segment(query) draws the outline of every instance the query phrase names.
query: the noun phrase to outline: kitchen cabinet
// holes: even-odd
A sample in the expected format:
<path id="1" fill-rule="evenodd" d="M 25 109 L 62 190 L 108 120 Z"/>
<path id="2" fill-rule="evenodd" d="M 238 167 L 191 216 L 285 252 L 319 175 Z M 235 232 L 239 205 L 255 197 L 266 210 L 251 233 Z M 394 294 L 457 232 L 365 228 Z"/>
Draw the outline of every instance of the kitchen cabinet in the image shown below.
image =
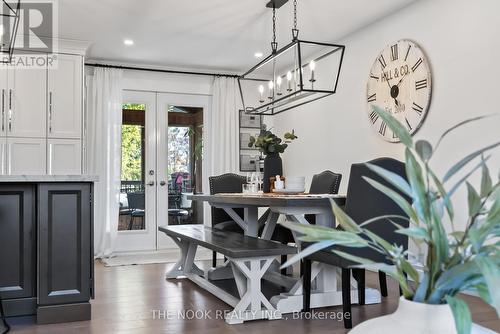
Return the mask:
<path id="1" fill-rule="evenodd" d="M 47 170 L 46 161 L 46 139 L 28 138 L 13 138 L 7 137 L 6 143 L 7 155 L 6 159 L 7 163 L 7 174 L 14 175 L 41 175 L 46 174 Z"/>
<path id="2" fill-rule="evenodd" d="M 38 324 L 86 320 L 91 318 L 91 306 L 89 302 L 93 295 L 93 210 L 92 195 L 94 178 L 86 176 L 71 177 L 42 175 L 43 176 L 4 176 L 0 178 L 0 292 L 7 316 L 36 315 Z"/>
<path id="3" fill-rule="evenodd" d="M 48 139 L 47 145 L 48 145 L 47 155 L 48 167 L 48 174 L 53 175 L 77 175 L 82 173 L 82 154 L 81 150 L 82 144 L 80 139 Z"/>
<path id="4" fill-rule="evenodd" d="M 0 137 L 5 137 L 7 132 L 7 114 L 6 97 L 7 85 L 8 65 L 0 64 L 0 104 L 1 102 L 0 111 Z"/>
<path id="5" fill-rule="evenodd" d="M 58 63 L 56 68 L 48 70 L 48 138 L 67 138 L 80 139 L 82 136 L 82 115 L 83 95 L 82 91 L 83 87 L 83 56 L 59 54 L 57 59 Z"/>
<path id="6" fill-rule="evenodd" d="M 30 175 L 57 174 L 81 174 L 83 169 L 82 165 L 83 135 L 83 55 L 58 54 L 56 66 L 49 68 L 26 68 L 5 64 L 0 64 L 0 174 L 17 175 L 26 174 Z"/>
<path id="7" fill-rule="evenodd" d="M 7 160 L 6 145 L 7 142 L 5 138 L 0 137 L 0 175 L 5 175 L 7 172 L 7 163 L 6 158 Z"/>
<path id="8" fill-rule="evenodd" d="M 36 239 L 35 227 L 36 225 L 35 210 L 35 188 L 31 185 L 24 185 L 15 184 L 0 186 L 0 293 L 3 299 L 11 299 L 36 297 L 35 291 L 36 281 Z"/>
<path id="9" fill-rule="evenodd" d="M 5 100 L 7 136 L 12 137 L 46 138 L 46 114 L 47 68 L 26 68 L 9 66 L 7 73 L 7 86 L 5 90 Z"/>
<path id="10" fill-rule="evenodd" d="M 45 183 L 38 186 L 39 250 L 39 291 L 38 296 L 40 305 L 49 305 L 84 302 L 90 300 L 91 286 L 91 269 L 92 261 L 90 248 L 91 244 L 91 208 L 90 204 L 91 198 L 91 186 L 87 184 L 77 184 L 65 183 L 57 184 Z"/>

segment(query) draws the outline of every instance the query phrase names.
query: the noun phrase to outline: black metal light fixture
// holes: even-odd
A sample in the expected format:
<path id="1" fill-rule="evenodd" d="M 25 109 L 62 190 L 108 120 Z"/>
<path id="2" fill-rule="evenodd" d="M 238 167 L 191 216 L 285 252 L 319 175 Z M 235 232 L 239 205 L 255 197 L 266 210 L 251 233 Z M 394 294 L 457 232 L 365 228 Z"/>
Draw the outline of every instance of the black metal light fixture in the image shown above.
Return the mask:
<path id="1" fill-rule="evenodd" d="M 2 0 L 2 5 L 0 15 L 1 19 L 0 26 L 0 63 L 10 63 L 12 59 L 12 55 L 14 50 L 16 36 L 20 19 L 20 0 L 14 1 L 10 1 Z"/>
<path id="2" fill-rule="evenodd" d="M 294 0 L 294 21 L 292 31 L 292 42 L 278 50 L 276 39 L 276 9 L 285 4 L 288 0 L 272 0 L 265 6 L 273 9 L 273 33 L 271 45 L 272 51 L 270 55 L 238 78 L 238 82 L 244 111 L 249 114 L 274 115 L 336 93 L 345 47 L 346 46 L 334 44 L 300 40 L 298 38 L 299 31 L 297 27 L 297 0 Z"/>

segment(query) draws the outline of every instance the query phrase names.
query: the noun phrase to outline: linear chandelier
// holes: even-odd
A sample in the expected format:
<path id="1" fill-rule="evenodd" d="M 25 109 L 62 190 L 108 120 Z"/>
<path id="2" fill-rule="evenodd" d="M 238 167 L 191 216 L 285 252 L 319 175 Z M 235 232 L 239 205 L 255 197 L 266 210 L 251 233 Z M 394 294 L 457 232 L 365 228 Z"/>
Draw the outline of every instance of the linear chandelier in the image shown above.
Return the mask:
<path id="1" fill-rule="evenodd" d="M 272 0 L 265 6 L 273 10 L 272 22 L 273 28 L 271 47 L 272 51 L 270 55 L 238 78 L 238 83 L 244 111 L 249 114 L 274 115 L 336 93 L 345 47 L 341 45 L 301 40 L 298 39 L 299 31 L 297 27 L 297 0 L 293 2 L 294 14 L 294 21 L 292 31 L 292 40 L 289 44 L 278 50 L 278 45 L 276 41 L 276 9 L 285 4 L 288 0 Z"/>
<path id="2" fill-rule="evenodd" d="M 10 63 L 12 59 L 18 27 L 20 19 L 20 0 L 7 2 L 6 0 L 2 0 L 2 5 L 0 15 L 1 20 L 0 25 L 0 54 L 1 56 L 0 63 Z"/>

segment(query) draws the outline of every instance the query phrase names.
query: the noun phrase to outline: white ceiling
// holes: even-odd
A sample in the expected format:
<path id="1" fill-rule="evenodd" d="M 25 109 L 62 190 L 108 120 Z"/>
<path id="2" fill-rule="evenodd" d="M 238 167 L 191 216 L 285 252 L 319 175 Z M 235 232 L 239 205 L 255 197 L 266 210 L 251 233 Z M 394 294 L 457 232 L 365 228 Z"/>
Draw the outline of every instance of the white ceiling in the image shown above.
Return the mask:
<path id="1" fill-rule="evenodd" d="M 271 10 L 264 7 L 269 0 L 59 0 L 59 38 L 90 41 L 89 59 L 95 60 L 183 68 L 240 72 L 255 64 L 254 52 L 260 51 L 267 55 L 270 50 L 271 26 Z M 300 38 L 326 42 L 334 42 L 340 38 L 409 4 L 416 0 L 298 0 Z M 282 46 L 291 41 L 292 0 L 278 10 L 278 42 Z M 134 40 L 135 45 L 127 47 L 122 42 L 127 38 Z"/>

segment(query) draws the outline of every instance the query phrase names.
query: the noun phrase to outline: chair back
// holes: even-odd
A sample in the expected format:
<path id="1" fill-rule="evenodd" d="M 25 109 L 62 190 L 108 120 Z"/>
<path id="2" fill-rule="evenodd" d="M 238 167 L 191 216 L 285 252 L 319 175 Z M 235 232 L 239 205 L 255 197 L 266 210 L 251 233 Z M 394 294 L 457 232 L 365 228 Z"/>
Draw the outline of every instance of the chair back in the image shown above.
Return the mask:
<path id="1" fill-rule="evenodd" d="M 227 173 L 217 176 L 209 177 L 210 194 L 212 195 L 222 193 L 241 193 L 243 185 L 246 183 L 246 177 L 239 175 L 231 173 Z M 212 226 L 215 226 L 216 224 L 233 220 L 223 209 L 211 207 L 212 222 Z M 240 208 L 234 210 L 239 216 L 243 218 L 244 210 Z"/>
<path id="2" fill-rule="evenodd" d="M 367 167 L 365 163 L 360 163 L 351 165 L 350 176 L 348 186 L 345 211 L 358 225 L 369 219 L 386 215 L 395 215 L 407 217 L 403 210 L 393 201 L 382 192 L 371 186 L 363 177 L 367 177 L 376 181 L 398 192 L 411 203 L 411 199 L 401 193 L 393 186 Z M 406 250 L 408 249 L 408 237 L 395 232 L 398 228 L 387 219 L 382 219 L 364 227 L 390 243 L 400 245 Z M 368 162 L 393 172 L 406 179 L 405 165 L 403 162 L 390 158 L 380 158 Z M 354 255 L 370 259 L 377 262 L 387 262 L 384 256 L 368 248 L 350 248 L 348 251 Z M 407 219 L 397 219 L 390 219 L 404 227 L 408 227 L 409 223 Z"/>
<path id="3" fill-rule="evenodd" d="M 336 194 L 338 193 L 342 176 L 341 174 L 334 173 L 331 171 L 327 170 L 313 176 L 309 192 L 311 194 Z"/>
<path id="4" fill-rule="evenodd" d="M 135 193 L 128 193 L 127 196 L 128 203 L 129 209 L 138 210 L 145 210 L 145 194 L 142 192 L 137 192 Z"/>
<path id="5" fill-rule="evenodd" d="M 339 189 L 342 175 L 333 172 L 329 170 L 326 170 L 322 172 L 313 176 L 309 192 L 311 194 L 338 194 Z M 316 224 L 316 216 L 311 214 L 306 214 L 305 219 L 311 224 Z"/>

